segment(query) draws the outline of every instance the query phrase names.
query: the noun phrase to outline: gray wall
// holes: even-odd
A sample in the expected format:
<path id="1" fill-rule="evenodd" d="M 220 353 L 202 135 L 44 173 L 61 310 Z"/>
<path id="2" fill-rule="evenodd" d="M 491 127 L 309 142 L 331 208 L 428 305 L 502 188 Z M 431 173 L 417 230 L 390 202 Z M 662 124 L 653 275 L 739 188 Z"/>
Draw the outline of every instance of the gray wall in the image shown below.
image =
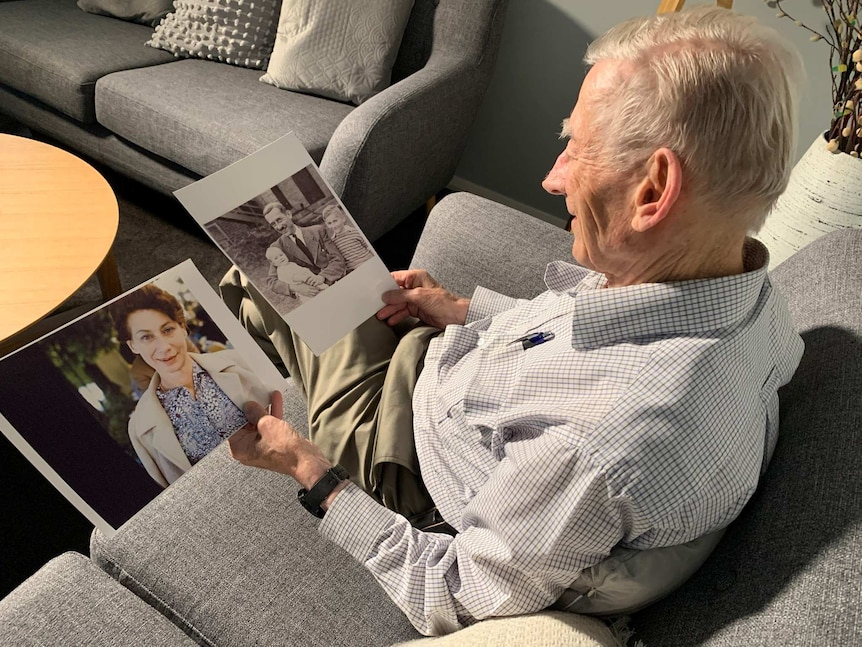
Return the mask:
<path id="1" fill-rule="evenodd" d="M 546 220 L 557 222 L 566 217 L 563 201 L 543 192 L 539 184 L 564 145 L 557 138 L 561 120 L 569 114 L 574 104 L 585 72 L 581 60 L 589 42 L 616 23 L 633 16 L 654 14 L 660 0 L 511 0 L 495 73 L 451 188 L 469 190 L 524 210 Z M 809 33 L 786 19 L 776 18 L 776 11 L 759 0 L 735 0 L 734 9 L 755 16 L 787 37 L 801 53 L 809 77 L 801 102 L 799 149 L 797 158 L 805 151 L 816 136 L 827 128 L 831 109 L 831 83 L 828 46 L 824 42 L 813 43 L 808 40 Z M 820 30 L 825 23 L 824 13 L 817 0 L 787 0 L 784 5 L 795 17 Z M 689 0 L 687 7 L 704 2 Z"/>

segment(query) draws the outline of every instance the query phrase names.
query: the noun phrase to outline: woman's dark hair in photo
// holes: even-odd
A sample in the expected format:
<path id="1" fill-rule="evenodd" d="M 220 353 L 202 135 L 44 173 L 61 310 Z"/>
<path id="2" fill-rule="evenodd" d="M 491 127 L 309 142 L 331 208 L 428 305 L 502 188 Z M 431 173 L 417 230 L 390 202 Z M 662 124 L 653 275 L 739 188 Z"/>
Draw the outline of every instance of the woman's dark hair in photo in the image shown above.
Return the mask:
<path id="1" fill-rule="evenodd" d="M 183 307 L 173 295 L 153 284 L 148 284 L 108 306 L 108 310 L 118 335 L 118 341 L 123 342 L 130 340 L 131 334 L 128 325 L 128 317 L 133 313 L 140 310 L 154 310 L 162 313 L 173 321 L 186 328 L 186 323 Z"/>

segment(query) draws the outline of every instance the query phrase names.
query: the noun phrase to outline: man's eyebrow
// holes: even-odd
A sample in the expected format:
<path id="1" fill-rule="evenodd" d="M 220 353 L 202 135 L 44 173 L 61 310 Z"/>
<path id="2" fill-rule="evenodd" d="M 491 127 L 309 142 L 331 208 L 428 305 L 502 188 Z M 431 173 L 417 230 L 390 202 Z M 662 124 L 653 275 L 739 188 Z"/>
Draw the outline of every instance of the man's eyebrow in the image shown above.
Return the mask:
<path id="1" fill-rule="evenodd" d="M 565 118 L 561 124 L 561 130 L 559 134 L 559 139 L 568 139 L 571 134 L 569 128 L 569 118 Z"/>

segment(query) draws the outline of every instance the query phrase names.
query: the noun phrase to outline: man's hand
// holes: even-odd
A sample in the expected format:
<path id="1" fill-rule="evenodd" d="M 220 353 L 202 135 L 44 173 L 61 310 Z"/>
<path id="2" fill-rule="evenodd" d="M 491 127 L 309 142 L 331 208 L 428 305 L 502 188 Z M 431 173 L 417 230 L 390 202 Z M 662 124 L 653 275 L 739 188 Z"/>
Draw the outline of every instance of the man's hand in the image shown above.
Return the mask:
<path id="1" fill-rule="evenodd" d="M 424 270 L 406 270 L 393 272 L 392 276 L 401 289 L 386 292 L 381 296 L 386 305 L 378 311 L 377 318 L 385 321 L 392 327 L 410 316 L 416 316 L 424 323 L 442 329 L 451 324 L 463 324 L 466 320 L 470 299 L 458 297 L 444 288 Z"/>
<path id="2" fill-rule="evenodd" d="M 282 395 L 278 390 L 272 393 L 272 415 L 268 414 L 262 406 L 255 402 L 250 402 L 245 405 L 244 410 L 248 423 L 228 439 L 231 454 L 234 459 L 246 465 L 270 470 L 291 476 L 304 488 L 309 489 L 317 482 L 332 465 L 325 457 L 317 446 L 303 437 L 288 423 L 282 420 L 283 404 Z"/>

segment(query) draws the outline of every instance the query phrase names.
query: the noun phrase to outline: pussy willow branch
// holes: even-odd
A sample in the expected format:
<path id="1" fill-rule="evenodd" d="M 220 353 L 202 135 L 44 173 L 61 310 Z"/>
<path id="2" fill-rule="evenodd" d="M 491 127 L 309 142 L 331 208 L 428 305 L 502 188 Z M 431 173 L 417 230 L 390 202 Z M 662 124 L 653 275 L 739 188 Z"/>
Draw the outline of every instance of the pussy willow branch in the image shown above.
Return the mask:
<path id="1" fill-rule="evenodd" d="M 862 27 L 859 23 L 862 0 L 823 0 L 822 5 L 827 21 L 826 34 L 822 33 L 797 20 L 785 10 L 781 0 L 771 0 L 768 4 L 779 9 L 779 17 L 786 18 L 813 34 L 812 40 L 825 40 L 830 48 L 829 61 L 831 72 L 833 108 L 833 114 L 828 135 L 833 150 L 838 150 L 857 155 L 862 151 L 862 138 L 858 133 L 862 124 L 862 90 L 856 86 L 862 75 L 853 60 L 853 53 L 862 47 Z M 850 129 L 845 137 L 843 131 Z"/>
<path id="2" fill-rule="evenodd" d="M 796 19 L 787 12 L 782 4 L 782 0 L 773 0 L 772 4 L 779 9 L 780 13 L 779 17 L 787 18 L 799 26 L 826 41 L 833 49 L 837 49 L 836 45 L 832 42 L 828 36 L 829 32 L 825 35 L 813 29 Z M 824 10 L 826 10 L 826 2 L 824 2 Z"/>

